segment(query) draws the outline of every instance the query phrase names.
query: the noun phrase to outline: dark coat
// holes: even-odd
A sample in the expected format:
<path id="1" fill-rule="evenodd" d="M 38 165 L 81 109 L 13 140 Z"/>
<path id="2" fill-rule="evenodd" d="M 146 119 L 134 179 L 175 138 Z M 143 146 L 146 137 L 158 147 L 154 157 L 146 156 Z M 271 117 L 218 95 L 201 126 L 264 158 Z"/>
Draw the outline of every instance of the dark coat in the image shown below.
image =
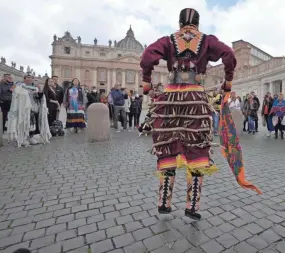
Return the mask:
<path id="1" fill-rule="evenodd" d="M 100 101 L 100 95 L 97 91 L 96 93 L 92 91 L 93 92 L 88 92 L 87 94 L 87 98 L 88 102 L 87 103 L 87 107 L 93 103 L 99 103 Z"/>
<path id="2" fill-rule="evenodd" d="M 131 100 L 130 113 L 136 115 L 136 114 L 140 114 L 142 109 L 142 102 L 140 98 L 131 98 Z"/>
<path id="3" fill-rule="evenodd" d="M 62 104 L 64 96 L 64 89 L 60 86 L 57 84 L 56 85 L 56 89 L 55 87 L 57 98 L 57 102 L 58 100 L 59 104 Z"/>

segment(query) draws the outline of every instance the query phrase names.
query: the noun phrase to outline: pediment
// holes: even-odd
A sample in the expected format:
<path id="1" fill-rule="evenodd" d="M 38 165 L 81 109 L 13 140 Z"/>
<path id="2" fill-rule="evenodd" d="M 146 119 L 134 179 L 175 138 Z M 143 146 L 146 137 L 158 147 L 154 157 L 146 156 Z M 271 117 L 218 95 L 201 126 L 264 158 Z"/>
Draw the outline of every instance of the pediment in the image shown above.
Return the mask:
<path id="1" fill-rule="evenodd" d="M 139 57 L 135 55 L 125 55 L 120 57 L 119 56 L 116 60 L 117 62 L 124 63 L 134 63 L 139 64 L 141 60 L 140 57 Z"/>

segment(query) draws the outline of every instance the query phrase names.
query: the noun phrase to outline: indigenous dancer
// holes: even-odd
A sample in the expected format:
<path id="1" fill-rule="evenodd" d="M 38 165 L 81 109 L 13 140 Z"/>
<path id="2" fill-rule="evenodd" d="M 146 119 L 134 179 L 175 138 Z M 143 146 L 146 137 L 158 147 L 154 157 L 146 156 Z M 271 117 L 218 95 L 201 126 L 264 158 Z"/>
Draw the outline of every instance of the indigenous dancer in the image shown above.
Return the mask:
<path id="1" fill-rule="evenodd" d="M 64 97 L 64 103 L 67 109 L 67 113 L 66 128 L 69 129 L 73 129 L 75 133 L 80 133 L 82 129 L 86 128 L 85 119 L 85 105 L 87 104 L 87 100 L 85 92 L 83 88 L 81 88 L 79 80 L 76 78 L 74 78 L 71 83 L 71 85 L 66 91 Z"/>
<path id="2" fill-rule="evenodd" d="M 169 73 L 170 84 L 164 86 L 164 91 L 153 103 L 151 111 L 153 138 L 153 144 L 152 153 L 158 156 L 157 168 L 160 179 L 158 213 L 165 214 L 172 212 L 171 203 L 175 177 L 177 168 L 187 167 L 187 193 L 185 215 L 193 219 L 200 220 L 201 216 L 198 212 L 200 204 L 200 198 L 203 179 L 204 174 L 210 175 L 218 170 L 210 157 L 210 151 L 212 140 L 212 108 L 204 91 L 203 83 L 208 61 L 217 61 L 221 58 L 225 68 L 225 80 L 221 88 L 227 92 L 231 91 L 234 70 L 236 65 L 236 61 L 233 50 L 218 40 L 215 36 L 204 34 L 198 30 L 199 24 L 199 14 L 195 9 L 187 8 L 181 11 L 179 19 L 180 31 L 161 38 L 146 48 L 142 57 L 141 64 L 143 71 L 143 82 L 144 94 L 146 95 L 152 90 L 151 75 L 155 65 L 159 65 L 159 60 L 163 59 L 167 61 Z"/>

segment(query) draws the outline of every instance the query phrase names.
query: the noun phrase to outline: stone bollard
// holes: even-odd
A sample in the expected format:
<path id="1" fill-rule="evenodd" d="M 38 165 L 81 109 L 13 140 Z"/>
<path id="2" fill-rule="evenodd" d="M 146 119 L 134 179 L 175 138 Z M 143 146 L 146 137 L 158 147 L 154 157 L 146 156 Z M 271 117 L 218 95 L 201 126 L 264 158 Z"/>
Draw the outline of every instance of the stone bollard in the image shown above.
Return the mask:
<path id="1" fill-rule="evenodd" d="M 105 141 L 110 140 L 110 127 L 109 110 L 108 106 L 102 103 L 94 103 L 89 106 L 87 110 L 88 118 L 88 124 L 87 128 L 88 136 L 88 142 L 94 142 Z"/>
<path id="2" fill-rule="evenodd" d="M 231 109 L 231 111 L 232 117 L 235 123 L 237 135 L 240 136 L 242 133 L 244 117 L 241 111 L 242 110 L 236 109 Z"/>
<path id="3" fill-rule="evenodd" d="M 3 146 L 3 114 L 0 106 L 0 147 Z"/>

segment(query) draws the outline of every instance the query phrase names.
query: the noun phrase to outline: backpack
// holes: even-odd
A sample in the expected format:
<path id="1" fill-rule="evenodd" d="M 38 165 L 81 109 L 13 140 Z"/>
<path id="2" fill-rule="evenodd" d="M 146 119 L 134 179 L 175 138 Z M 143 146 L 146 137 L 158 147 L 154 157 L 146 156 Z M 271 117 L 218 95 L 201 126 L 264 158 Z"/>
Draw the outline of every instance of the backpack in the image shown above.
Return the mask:
<path id="1" fill-rule="evenodd" d="M 120 91 L 115 90 L 115 91 L 112 92 L 113 104 L 115 106 L 124 106 L 125 102 L 124 94 Z"/>
<path id="2" fill-rule="evenodd" d="M 221 105 L 222 100 L 222 96 L 220 94 L 219 100 L 218 100 L 214 103 L 217 105 Z"/>
<path id="3" fill-rule="evenodd" d="M 63 129 L 63 125 L 61 121 L 57 120 L 55 120 L 50 127 L 50 131 L 53 137 L 54 136 L 64 136 L 65 133 Z"/>

